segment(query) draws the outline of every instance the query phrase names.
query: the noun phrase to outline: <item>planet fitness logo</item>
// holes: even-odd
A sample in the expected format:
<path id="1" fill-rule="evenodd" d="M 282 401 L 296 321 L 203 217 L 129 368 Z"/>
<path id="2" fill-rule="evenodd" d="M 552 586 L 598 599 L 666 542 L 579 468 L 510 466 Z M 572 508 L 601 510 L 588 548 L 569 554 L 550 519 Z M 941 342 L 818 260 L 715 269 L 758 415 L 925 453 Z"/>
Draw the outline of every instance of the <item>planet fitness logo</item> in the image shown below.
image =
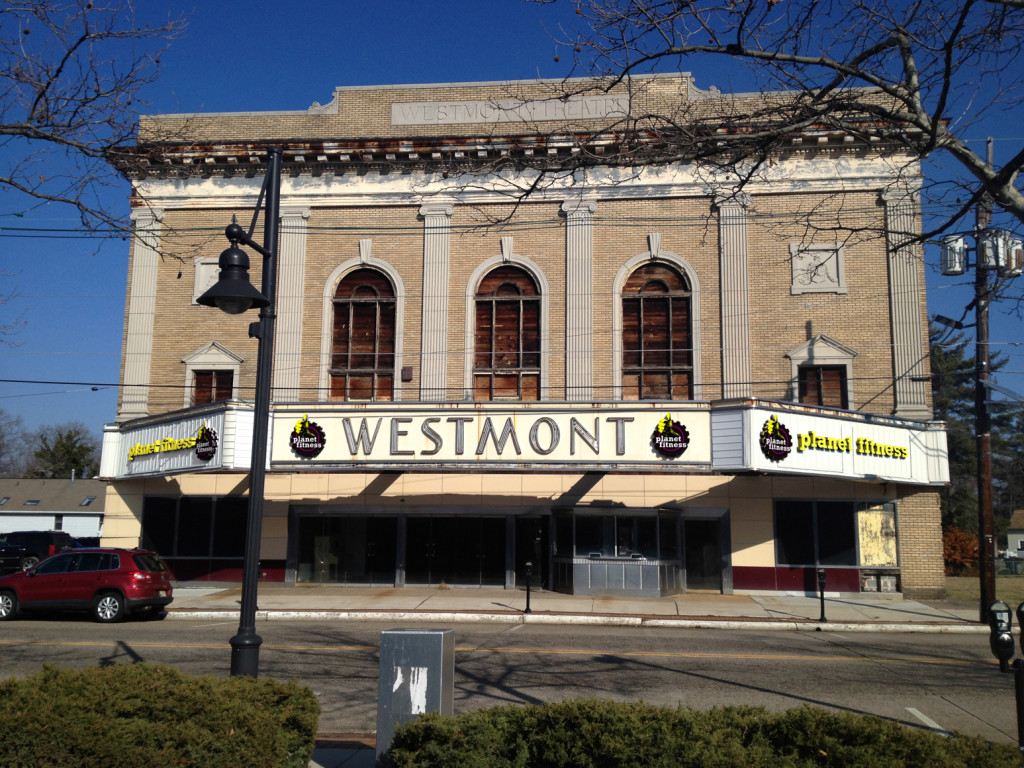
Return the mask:
<path id="1" fill-rule="evenodd" d="M 675 458 L 683 454 L 688 448 L 690 441 L 690 436 L 685 426 L 678 422 L 673 421 L 669 413 L 659 422 L 651 436 L 651 443 L 657 453 L 667 458 Z"/>
<path id="2" fill-rule="evenodd" d="M 791 435 L 788 429 L 778 421 L 777 416 L 773 415 L 766 421 L 760 433 L 759 441 L 762 452 L 767 459 L 776 462 L 782 461 L 791 453 L 793 445 Z"/>
<path id="3" fill-rule="evenodd" d="M 200 428 L 195 439 L 195 454 L 197 458 L 203 461 L 210 461 L 216 454 L 218 443 L 218 437 L 215 431 L 204 423 Z"/>
<path id="4" fill-rule="evenodd" d="M 290 445 L 293 451 L 301 457 L 310 458 L 315 458 L 324 450 L 326 439 L 323 429 L 317 424 L 308 420 L 308 416 L 305 416 L 298 422 L 290 436 Z"/>

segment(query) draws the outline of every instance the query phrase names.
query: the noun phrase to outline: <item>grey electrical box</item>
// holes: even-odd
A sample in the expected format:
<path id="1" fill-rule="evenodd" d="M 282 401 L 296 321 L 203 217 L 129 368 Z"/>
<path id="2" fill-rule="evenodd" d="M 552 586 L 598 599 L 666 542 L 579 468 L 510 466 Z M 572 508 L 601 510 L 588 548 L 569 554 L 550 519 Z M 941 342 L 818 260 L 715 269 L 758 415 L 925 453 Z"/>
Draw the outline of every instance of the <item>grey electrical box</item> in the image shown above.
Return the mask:
<path id="1" fill-rule="evenodd" d="M 378 759 L 388 750 L 397 727 L 425 712 L 437 712 L 443 715 L 451 715 L 453 711 L 454 681 L 454 629 L 441 630 L 389 630 L 381 633 L 376 752 Z"/>

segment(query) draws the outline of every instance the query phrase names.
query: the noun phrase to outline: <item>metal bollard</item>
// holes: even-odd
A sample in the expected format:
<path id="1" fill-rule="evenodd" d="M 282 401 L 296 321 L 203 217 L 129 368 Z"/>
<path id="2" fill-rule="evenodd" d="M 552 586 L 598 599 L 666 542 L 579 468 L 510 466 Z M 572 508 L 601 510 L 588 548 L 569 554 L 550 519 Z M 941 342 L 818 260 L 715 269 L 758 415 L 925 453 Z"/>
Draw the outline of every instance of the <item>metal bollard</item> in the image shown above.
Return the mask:
<path id="1" fill-rule="evenodd" d="M 532 575 L 532 562 L 525 562 L 525 569 L 526 591 L 526 605 L 524 613 L 529 614 L 531 613 L 530 600 L 530 595 Z"/>
<path id="2" fill-rule="evenodd" d="M 817 572 L 818 585 L 819 589 L 820 611 L 820 615 L 819 622 L 828 622 L 825 613 L 825 595 L 826 573 L 825 569 L 818 569 Z"/>

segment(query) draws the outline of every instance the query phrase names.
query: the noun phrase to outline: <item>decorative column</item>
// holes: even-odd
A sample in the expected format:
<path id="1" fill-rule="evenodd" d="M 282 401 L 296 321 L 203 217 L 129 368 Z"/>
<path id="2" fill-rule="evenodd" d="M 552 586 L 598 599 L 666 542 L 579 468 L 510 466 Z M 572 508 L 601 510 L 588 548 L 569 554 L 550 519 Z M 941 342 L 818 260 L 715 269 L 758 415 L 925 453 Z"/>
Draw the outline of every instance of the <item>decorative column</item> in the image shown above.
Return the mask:
<path id="1" fill-rule="evenodd" d="M 889 291 L 893 349 L 893 370 L 895 385 L 895 402 L 894 415 L 904 418 L 926 420 L 933 417 L 927 403 L 928 381 L 924 365 L 927 348 L 924 329 L 923 310 L 925 297 L 922 283 L 921 260 L 914 233 L 919 231 L 917 224 L 917 190 L 891 189 L 880 194 L 885 207 L 885 221 L 888 252 Z"/>
<path id="2" fill-rule="evenodd" d="M 421 355 L 421 399 L 425 401 L 442 401 L 447 399 L 446 392 L 448 357 L 447 341 L 448 335 L 450 224 L 454 211 L 453 204 L 433 202 L 422 206 L 419 211 L 424 220 L 424 249 L 422 293 Z"/>
<path id="3" fill-rule="evenodd" d="M 719 224 L 722 361 L 722 398 L 750 397 L 752 393 L 750 357 L 747 212 L 750 202 L 749 195 L 740 194 L 731 196 L 717 196 L 714 203 L 719 213 Z"/>
<path id="4" fill-rule="evenodd" d="M 141 208 L 131 212 L 130 217 L 134 224 L 131 277 L 131 287 L 129 295 L 120 408 L 116 418 L 121 421 L 148 415 L 148 397 L 151 368 L 160 236 L 163 210 Z"/>
<path id="5" fill-rule="evenodd" d="M 584 200 L 571 200 L 563 203 L 561 209 L 566 218 L 566 280 L 565 361 L 566 399 L 570 401 L 589 401 L 593 399 L 593 342 L 594 332 L 593 299 L 593 217 L 596 210 L 596 202 Z"/>
<path id="6" fill-rule="evenodd" d="M 302 344 L 302 331 L 307 222 L 311 211 L 307 208 L 283 208 L 281 214 L 278 267 L 278 276 L 272 400 L 276 402 L 296 402 L 301 400 Z"/>

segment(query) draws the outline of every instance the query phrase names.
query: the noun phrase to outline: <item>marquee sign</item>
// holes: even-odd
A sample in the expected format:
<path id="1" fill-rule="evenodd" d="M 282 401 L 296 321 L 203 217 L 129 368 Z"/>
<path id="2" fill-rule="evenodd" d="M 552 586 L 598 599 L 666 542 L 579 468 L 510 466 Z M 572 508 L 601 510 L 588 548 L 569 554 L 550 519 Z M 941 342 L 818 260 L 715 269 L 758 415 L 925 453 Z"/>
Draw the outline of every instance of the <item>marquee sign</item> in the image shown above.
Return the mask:
<path id="1" fill-rule="evenodd" d="M 715 442 L 714 471 L 759 471 L 884 480 L 936 485 L 948 482 L 948 461 L 945 429 L 939 425 L 852 413 L 832 415 L 792 406 L 759 402 L 755 405 L 738 405 L 713 409 L 713 431 Z"/>
<path id="2" fill-rule="evenodd" d="M 109 424 L 104 427 L 100 474 L 104 478 L 158 477 L 181 473 L 214 470 L 236 470 L 245 471 L 249 470 L 253 429 L 253 412 L 251 407 L 229 402 L 201 406 L 191 411 L 180 411 L 154 417 L 147 417 L 120 424 Z"/>
<path id="3" fill-rule="evenodd" d="M 709 410 L 704 404 L 675 404 L 670 413 L 664 404 L 633 404 L 548 408 L 543 407 L 449 404 L 430 410 L 421 404 L 376 406 L 307 412 L 278 407 L 272 416 L 271 466 L 298 464 L 387 467 L 392 466 L 496 467 L 572 468 L 633 466 L 654 469 L 684 466 L 708 468 L 711 461 Z M 301 451 L 294 436 L 303 424 L 317 428 L 317 437 L 309 439 L 319 450 Z"/>

